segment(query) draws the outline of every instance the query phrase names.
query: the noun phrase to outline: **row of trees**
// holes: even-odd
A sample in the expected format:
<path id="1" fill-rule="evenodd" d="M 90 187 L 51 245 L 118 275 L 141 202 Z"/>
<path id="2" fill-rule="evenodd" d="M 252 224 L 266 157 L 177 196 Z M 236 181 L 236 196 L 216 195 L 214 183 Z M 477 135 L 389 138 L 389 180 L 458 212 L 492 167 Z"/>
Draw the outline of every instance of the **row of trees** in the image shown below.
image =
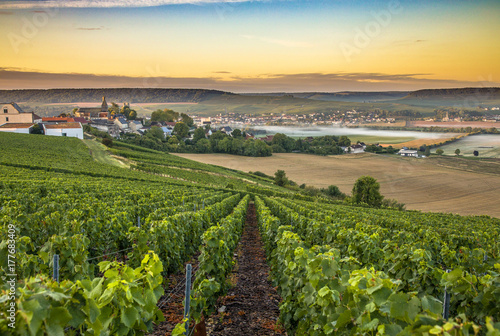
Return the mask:
<path id="1" fill-rule="evenodd" d="M 288 153 L 296 151 L 297 152 L 307 153 L 321 155 L 339 155 L 344 153 L 344 150 L 340 147 L 347 147 L 351 145 L 351 140 L 346 136 L 323 136 L 310 139 L 295 139 L 286 135 L 278 132 L 273 138 L 271 142 L 267 143 L 271 146 L 273 153 Z"/>
<path id="2" fill-rule="evenodd" d="M 153 127 L 143 136 L 132 134 L 124 135 L 123 141 L 149 148 L 169 152 L 208 153 L 221 153 L 248 156 L 259 157 L 272 155 L 271 147 L 261 140 L 250 139 L 246 140 L 243 133 L 236 132 L 236 135 L 232 137 L 220 131 L 214 132 L 211 136 L 207 137 L 203 128 L 197 128 L 194 133 L 193 139 L 187 139 L 183 140 L 187 135 L 189 129 L 186 124 L 179 122 L 174 128 L 175 135 L 166 138 L 160 127 Z"/>

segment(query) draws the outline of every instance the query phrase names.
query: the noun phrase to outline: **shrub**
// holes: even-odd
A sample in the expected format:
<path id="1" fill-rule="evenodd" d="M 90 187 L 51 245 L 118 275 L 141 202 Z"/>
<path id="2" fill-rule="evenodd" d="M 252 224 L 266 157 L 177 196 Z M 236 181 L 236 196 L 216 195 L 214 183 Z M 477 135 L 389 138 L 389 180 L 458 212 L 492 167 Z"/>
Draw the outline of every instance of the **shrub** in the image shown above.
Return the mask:
<path id="1" fill-rule="evenodd" d="M 102 141 L 103 144 L 108 147 L 112 147 L 113 145 L 113 140 L 109 138 L 103 138 Z"/>

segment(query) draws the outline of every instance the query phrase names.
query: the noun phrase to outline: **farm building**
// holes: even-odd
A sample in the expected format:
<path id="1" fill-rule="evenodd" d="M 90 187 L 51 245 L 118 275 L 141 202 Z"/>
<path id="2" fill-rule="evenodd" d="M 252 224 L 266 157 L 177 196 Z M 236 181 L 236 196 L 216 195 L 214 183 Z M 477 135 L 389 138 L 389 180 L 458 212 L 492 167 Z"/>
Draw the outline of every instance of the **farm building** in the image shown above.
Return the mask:
<path id="1" fill-rule="evenodd" d="M 51 125 L 43 125 L 45 135 L 58 136 L 76 137 L 83 140 L 83 129 L 81 123 L 73 122 L 66 122 L 68 123 L 63 123 Z"/>
<path id="2" fill-rule="evenodd" d="M 398 154 L 402 156 L 411 157 L 418 157 L 418 152 L 417 150 L 401 149 Z"/>
<path id="3" fill-rule="evenodd" d="M 6 123 L 0 126 L 0 131 L 5 132 L 19 133 L 28 134 L 30 133 L 34 125 L 33 123 Z"/>
<path id="4" fill-rule="evenodd" d="M 7 123 L 33 123 L 36 119 L 41 117 L 36 116 L 33 112 L 25 112 L 15 103 L 0 103 L 0 124 Z"/>

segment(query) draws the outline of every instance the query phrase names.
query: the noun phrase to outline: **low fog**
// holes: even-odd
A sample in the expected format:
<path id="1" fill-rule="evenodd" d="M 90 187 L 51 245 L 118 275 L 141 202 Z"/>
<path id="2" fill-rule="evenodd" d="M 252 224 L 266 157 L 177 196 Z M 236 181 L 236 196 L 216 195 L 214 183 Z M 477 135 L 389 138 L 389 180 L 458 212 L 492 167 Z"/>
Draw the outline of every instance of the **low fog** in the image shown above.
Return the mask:
<path id="1" fill-rule="evenodd" d="M 420 139 L 420 138 L 433 139 L 445 138 L 450 137 L 450 133 L 419 132 L 413 131 L 401 131 L 381 130 L 377 130 L 365 128 L 326 127 L 317 126 L 301 127 L 273 126 L 252 126 L 252 129 L 260 130 L 264 130 L 269 134 L 283 133 L 289 136 L 302 137 L 313 137 L 329 135 L 341 136 L 357 135 L 388 137 L 412 137 Z"/>

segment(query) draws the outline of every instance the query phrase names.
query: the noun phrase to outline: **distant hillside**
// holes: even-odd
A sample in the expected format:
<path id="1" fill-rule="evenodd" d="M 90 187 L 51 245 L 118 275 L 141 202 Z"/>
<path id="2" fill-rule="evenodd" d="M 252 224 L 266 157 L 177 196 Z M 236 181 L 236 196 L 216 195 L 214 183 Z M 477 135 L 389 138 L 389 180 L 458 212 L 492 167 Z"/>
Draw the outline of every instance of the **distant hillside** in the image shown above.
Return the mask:
<path id="1" fill-rule="evenodd" d="M 500 99 L 500 88 L 491 87 L 489 88 L 466 88 L 444 89 L 427 89 L 415 91 L 408 94 L 405 98 L 412 99 L 416 98 L 421 99 L 453 99 L 471 97 L 475 97 L 479 99 Z"/>
<path id="2" fill-rule="evenodd" d="M 309 92 L 287 93 L 284 92 L 259 94 L 253 93 L 246 95 L 265 96 L 292 96 L 296 98 L 302 98 L 315 100 L 328 101 L 357 102 L 369 102 L 386 101 L 399 99 L 405 97 L 412 92 L 406 91 L 398 91 L 376 92 L 349 92 L 336 92 L 332 93 L 324 92 Z"/>
<path id="3" fill-rule="evenodd" d="M 0 102 L 20 102 L 31 103 L 35 102 L 44 104 L 57 103 L 92 102 L 100 102 L 104 95 L 108 102 L 153 103 L 180 102 L 201 102 L 216 97 L 224 95 L 232 95 L 234 94 L 221 91 L 200 89 L 172 89 L 150 88 L 98 88 L 96 89 L 50 89 L 44 90 L 40 89 L 18 90 L 0 90 Z"/>

